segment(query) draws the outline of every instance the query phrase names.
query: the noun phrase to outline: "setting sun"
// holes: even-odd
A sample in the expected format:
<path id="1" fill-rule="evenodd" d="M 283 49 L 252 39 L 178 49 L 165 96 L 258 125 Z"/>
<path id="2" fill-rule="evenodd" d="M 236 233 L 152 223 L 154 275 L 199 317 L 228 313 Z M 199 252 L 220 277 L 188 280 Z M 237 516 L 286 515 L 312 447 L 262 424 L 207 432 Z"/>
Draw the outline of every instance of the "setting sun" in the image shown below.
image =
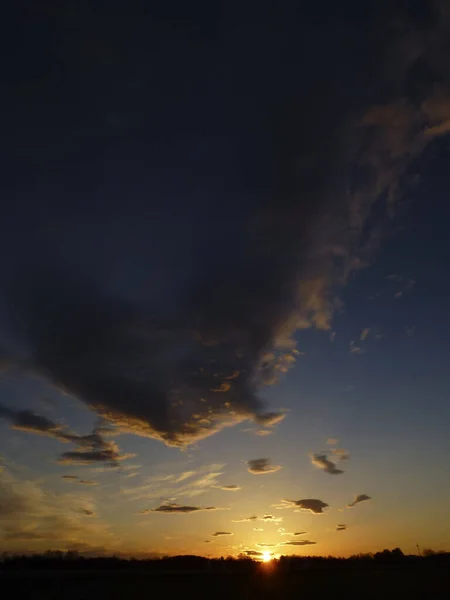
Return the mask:
<path id="1" fill-rule="evenodd" d="M 266 551 L 264 553 L 263 551 L 262 560 L 264 562 L 270 562 L 272 559 L 272 554 L 270 552 Z"/>

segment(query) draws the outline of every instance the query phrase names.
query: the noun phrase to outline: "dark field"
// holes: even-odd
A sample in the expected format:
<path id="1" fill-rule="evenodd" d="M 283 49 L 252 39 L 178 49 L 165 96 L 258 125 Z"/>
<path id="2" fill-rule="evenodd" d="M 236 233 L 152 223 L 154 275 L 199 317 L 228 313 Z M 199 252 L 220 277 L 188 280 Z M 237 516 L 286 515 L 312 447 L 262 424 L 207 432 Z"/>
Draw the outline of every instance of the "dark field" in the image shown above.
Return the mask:
<path id="1" fill-rule="evenodd" d="M 316 570 L 292 573 L 229 574 L 225 573 L 172 573 L 148 574 L 141 572 L 44 572 L 11 572 L 0 575 L 0 596 L 6 598 L 96 600 L 104 599 L 187 598 L 195 600 L 202 598 L 256 599 L 263 598 L 302 598 L 306 599 L 325 598 L 332 600 L 338 598 L 365 600 L 372 599 L 412 599 L 431 600 L 450 599 L 450 573 L 445 569 L 423 569 L 382 568 L 368 570 L 321 572 Z"/>

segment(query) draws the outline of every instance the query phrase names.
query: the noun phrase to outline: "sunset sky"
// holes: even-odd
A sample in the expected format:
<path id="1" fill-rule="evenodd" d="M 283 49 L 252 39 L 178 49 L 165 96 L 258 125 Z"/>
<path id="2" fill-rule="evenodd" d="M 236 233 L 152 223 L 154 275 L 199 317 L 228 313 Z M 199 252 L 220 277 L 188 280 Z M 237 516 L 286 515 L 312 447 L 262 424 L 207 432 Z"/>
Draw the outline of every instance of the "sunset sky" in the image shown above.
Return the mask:
<path id="1" fill-rule="evenodd" d="M 6 114 L 2 150 L 0 246 L 0 551 L 19 552 L 74 548 L 85 554 L 163 555 L 314 554 L 344 556 L 400 546 L 405 553 L 417 553 L 417 547 L 450 550 L 450 434 L 450 275 L 450 202 L 450 10 L 447 2 L 413 2 L 410 8 L 394 9 L 392 2 L 346 2 L 337 3 L 184 3 L 112 2 L 99 9 L 92 2 L 31 4 L 11 19 L 7 67 L 1 82 Z"/>

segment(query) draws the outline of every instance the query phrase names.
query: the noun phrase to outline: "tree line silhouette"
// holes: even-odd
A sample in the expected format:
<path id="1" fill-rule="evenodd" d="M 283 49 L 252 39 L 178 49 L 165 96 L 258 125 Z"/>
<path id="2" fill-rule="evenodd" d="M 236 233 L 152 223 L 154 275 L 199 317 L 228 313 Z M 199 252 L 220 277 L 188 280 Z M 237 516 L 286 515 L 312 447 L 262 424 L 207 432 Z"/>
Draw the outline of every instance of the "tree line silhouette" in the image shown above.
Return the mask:
<path id="1" fill-rule="evenodd" d="M 119 556 L 108 556 L 86 557 L 76 551 L 48 551 L 42 554 L 18 555 L 3 553 L 0 560 L 0 571 L 37 570 L 59 570 L 64 571 L 81 570 L 98 571 L 111 570 L 160 572 L 210 572 L 251 573 L 262 570 L 283 572 L 316 569 L 320 570 L 377 568 L 378 566 L 389 567 L 421 568 L 431 566 L 449 568 L 450 564 L 450 552 L 425 550 L 419 555 L 404 555 L 399 548 L 374 553 L 358 554 L 345 558 L 329 556 L 306 556 L 290 555 L 272 559 L 268 564 L 243 553 L 236 557 L 209 558 L 195 555 L 166 556 L 155 558 L 126 558 Z"/>

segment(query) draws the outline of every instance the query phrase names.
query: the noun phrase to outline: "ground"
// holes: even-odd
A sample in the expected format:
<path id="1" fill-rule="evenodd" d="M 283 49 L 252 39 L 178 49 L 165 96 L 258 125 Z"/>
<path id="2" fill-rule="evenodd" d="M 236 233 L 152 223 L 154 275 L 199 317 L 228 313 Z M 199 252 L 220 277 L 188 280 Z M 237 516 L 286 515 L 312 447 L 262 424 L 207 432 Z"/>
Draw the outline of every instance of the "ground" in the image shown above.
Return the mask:
<path id="1" fill-rule="evenodd" d="M 307 572 L 248 575 L 220 573 L 186 573 L 148 574 L 141 572 L 19 572 L 0 575 L 0 589 L 8 590 L 7 597 L 16 600 L 23 597 L 32 600 L 79 600 L 124 599 L 128 600 L 150 598 L 184 598 L 191 599 L 208 598 L 215 600 L 226 598 L 232 600 L 273 598 L 279 600 L 294 598 L 311 599 L 380 600 L 398 599 L 445 600 L 450 599 L 450 574 L 443 569 L 380 569 L 365 571 L 311 571 Z"/>

